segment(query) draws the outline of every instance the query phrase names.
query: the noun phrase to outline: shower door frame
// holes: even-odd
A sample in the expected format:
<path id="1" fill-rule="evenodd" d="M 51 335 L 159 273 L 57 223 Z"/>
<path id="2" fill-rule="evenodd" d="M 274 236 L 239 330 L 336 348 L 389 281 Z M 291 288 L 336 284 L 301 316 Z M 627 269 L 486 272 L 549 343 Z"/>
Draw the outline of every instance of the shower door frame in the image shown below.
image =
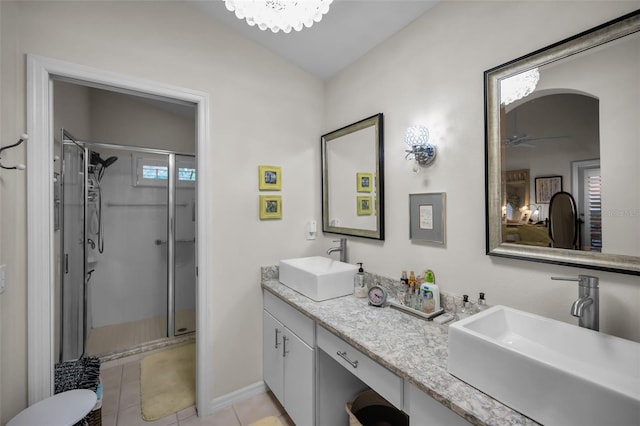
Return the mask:
<path id="1" fill-rule="evenodd" d="M 64 309 L 65 303 L 65 287 L 69 284 L 66 279 L 68 261 L 65 244 L 65 186 L 64 184 L 67 173 L 64 152 L 64 147 L 67 142 L 82 151 L 83 206 L 82 208 L 83 212 L 82 231 L 83 240 L 82 301 L 82 333 L 81 352 L 80 357 L 85 354 L 88 334 L 87 333 L 87 290 L 88 272 L 87 251 L 86 247 L 87 241 L 87 224 L 88 178 L 88 151 L 85 145 L 80 144 L 78 139 L 69 132 L 64 127 L 61 131 L 61 155 L 62 167 L 60 177 L 61 181 L 60 190 L 61 201 L 59 218 L 61 231 L 60 242 L 60 313 L 59 317 L 60 323 L 59 361 L 63 361 L 65 350 L 65 335 L 67 330 L 65 327 L 66 322 Z"/>
<path id="2" fill-rule="evenodd" d="M 53 290 L 55 285 L 53 238 L 54 229 L 53 146 L 53 79 L 67 79 L 82 84 L 127 93 L 191 103 L 196 106 L 196 150 L 198 181 L 196 187 L 197 217 L 204 220 L 197 220 L 196 243 L 197 293 L 196 310 L 196 408 L 199 416 L 208 416 L 220 405 L 220 401 L 212 398 L 215 381 L 213 352 L 214 344 L 207 310 L 212 291 L 207 283 L 214 282 L 213 242 L 204 237 L 212 234 L 212 222 L 206 219 L 213 216 L 213 200 L 207 196 L 210 190 L 207 185 L 213 181 L 213 170 L 205 164 L 214 158 L 210 135 L 210 118 L 209 95 L 204 92 L 32 54 L 27 54 L 26 98 L 27 106 L 27 132 L 31 139 L 27 147 L 27 256 L 27 307 L 28 311 L 27 332 L 27 389 L 28 405 L 33 404 L 53 394 L 54 346 L 54 333 Z"/>
<path id="3" fill-rule="evenodd" d="M 184 152 L 109 143 L 88 141 L 76 139 L 69 133 L 65 131 L 66 136 L 71 136 L 71 141 L 84 148 L 85 152 L 85 224 L 84 228 L 85 238 L 88 233 L 87 219 L 88 209 L 86 202 L 88 195 L 87 181 L 88 177 L 88 164 L 89 158 L 88 151 L 92 148 L 99 148 L 128 151 L 132 153 L 144 153 L 167 156 L 168 171 L 167 192 L 167 281 L 166 334 L 165 338 L 177 337 L 175 333 L 175 251 L 176 192 L 176 184 L 178 168 L 175 156 L 197 158 L 196 154 Z M 86 285 L 85 281 L 84 325 L 86 329 L 87 313 Z M 87 251 L 85 246 L 85 276 L 88 269 Z M 86 350 L 87 331 L 85 329 L 83 354 Z"/>

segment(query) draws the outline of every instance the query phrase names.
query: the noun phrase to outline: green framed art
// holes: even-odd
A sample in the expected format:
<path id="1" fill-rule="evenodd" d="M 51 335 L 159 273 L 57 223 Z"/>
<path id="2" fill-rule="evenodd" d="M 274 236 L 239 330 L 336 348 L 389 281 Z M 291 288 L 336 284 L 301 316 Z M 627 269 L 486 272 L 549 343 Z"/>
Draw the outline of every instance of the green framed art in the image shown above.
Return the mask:
<path id="1" fill-rule="evenodd" d="M 276 191 L 281 190 L 282 179 L 281 168 L 276 166 L 260 165 L 259 168 L 259 190 L 271 190 Z"/>
<path id="2" fill-rule="evenodd" d="M 356 172 L 357 184 L 357 192 L 371 192 L 374 185 L 373 177 L 373 173 Z"/>
<path id="3" fill-rule="evenodd" d="M 359 216 L 366 215 L 371 215 L 373 212 L 373 198 L 370 196 L 357 196 L 357 213 Z"/>
<path id="4" fill-rule="evenodd" d="M 280 195 L 276 196 L 261 195 L 259 198 L 259 216 L 261 220 L 274 219 L 282 219 L 282 198 Z"/>

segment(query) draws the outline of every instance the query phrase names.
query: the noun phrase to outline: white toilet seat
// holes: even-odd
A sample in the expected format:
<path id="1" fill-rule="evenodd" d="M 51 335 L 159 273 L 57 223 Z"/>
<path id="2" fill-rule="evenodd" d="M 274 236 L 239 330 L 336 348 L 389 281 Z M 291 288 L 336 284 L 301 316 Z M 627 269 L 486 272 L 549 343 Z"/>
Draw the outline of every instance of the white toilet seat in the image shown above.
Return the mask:
<path id="1" fill-rule="evenodd" d="M 6 426 L 72 426 L 89 414 L 96 404 L 97 397 L 95 392 L 83 389 L 81 390 L 73 390 L 60 393 L 40 401 L 23 410 L 16 416 L 8 422 Z"/>

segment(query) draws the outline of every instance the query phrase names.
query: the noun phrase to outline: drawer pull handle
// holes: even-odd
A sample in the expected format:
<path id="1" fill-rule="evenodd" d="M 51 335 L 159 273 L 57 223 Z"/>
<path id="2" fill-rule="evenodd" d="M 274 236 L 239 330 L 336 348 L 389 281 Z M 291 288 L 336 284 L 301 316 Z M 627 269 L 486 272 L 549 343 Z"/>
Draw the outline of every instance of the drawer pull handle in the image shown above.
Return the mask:
<path id="1" fill-rule="evenodd" d="M 339 356 L 349 363 L 353 368 L 357 368 L 358 364 L 358 360 L 353 361 L 348 358 L 347 353 L 346 351 L 337 351 L 337 355 Z"/>
<path id="2" fill-rule="evenodd" d="M 280 331 L 278 328 L 275 328 L 275 349 L 278 349 L 279 346 L 278 335 Z"/>
<path id="3" fill-rule="evenodd" d="M 287 347 L 286 349 L 286 344 L 288 340 L 289 340 L 287 336 L 283 336 L 283 357 L 286 357 L 286 355 L 288 352 Z"/>

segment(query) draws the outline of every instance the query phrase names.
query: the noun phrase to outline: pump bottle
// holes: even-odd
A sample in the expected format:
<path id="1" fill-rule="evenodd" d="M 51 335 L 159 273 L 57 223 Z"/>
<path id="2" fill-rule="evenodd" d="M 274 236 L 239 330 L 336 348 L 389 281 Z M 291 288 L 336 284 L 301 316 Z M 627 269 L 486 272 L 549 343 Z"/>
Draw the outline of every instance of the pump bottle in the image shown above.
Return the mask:
<path id="1" fill-rule="evenodd" d="M 357 263 L 359 266 L 358 272 L 354 276 L 354 296 L 358 298 L 363 298 L 367 297 L 367 292 L 368 294 L 367 288 L 364 281 L 364 271 L 362 267 L 363 263 Z"/>

